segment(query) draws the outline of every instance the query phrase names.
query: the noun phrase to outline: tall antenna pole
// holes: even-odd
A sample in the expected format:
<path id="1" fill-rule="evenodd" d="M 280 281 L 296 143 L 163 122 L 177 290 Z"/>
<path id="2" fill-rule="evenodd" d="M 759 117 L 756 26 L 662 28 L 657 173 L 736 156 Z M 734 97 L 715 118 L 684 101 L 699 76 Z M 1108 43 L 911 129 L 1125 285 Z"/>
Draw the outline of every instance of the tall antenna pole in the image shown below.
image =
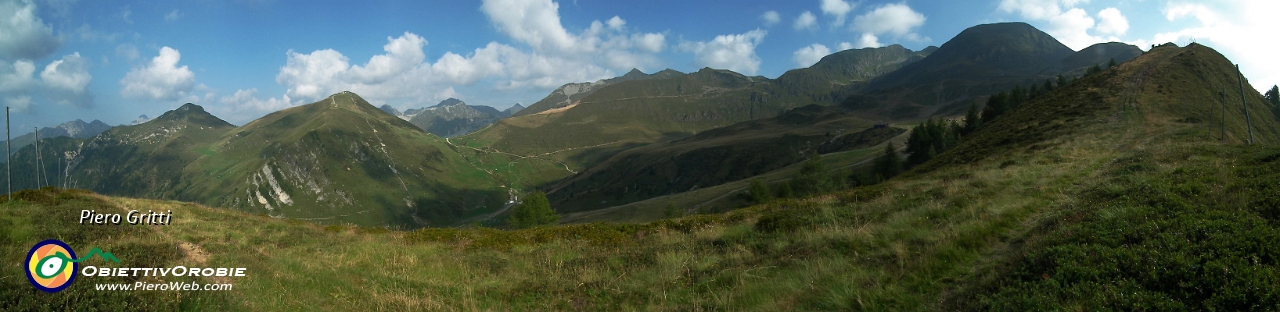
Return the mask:
<path id="1" fill-rule="evenodd" d="M 33 127 L 33 132 L 35 140 L 35 149 L 36 183 L 36 190 L 42 187 L 41 183 L 40 156 L 39 142 L 38 127 Z"/>
<path id="2" fill-rule="evenodd" d="M 1244 107 L 1244 110 L 1249 137 L 1249 143 L 1251 146 L 1254 142 L 1254 139 L 1251 127 L 1251 123 L 1247 106 L 1247 103 L 1244 90 L 1243 85 L 1242 75 L 1239 68 L 1238 63 L 1236 66 L 1238 82 L 1241 95 L 1242 103 Z"/>
<path id="3" fill-rule="evenodd" d="M 10 136 L 9 113 L 9 108 L 10 107 L 6 106 L 6 169 L 7 189 L 8 199 L 11 203 L 12 197 L 12 188 L 11 169 L 12 161 L 11 163 Z"/>

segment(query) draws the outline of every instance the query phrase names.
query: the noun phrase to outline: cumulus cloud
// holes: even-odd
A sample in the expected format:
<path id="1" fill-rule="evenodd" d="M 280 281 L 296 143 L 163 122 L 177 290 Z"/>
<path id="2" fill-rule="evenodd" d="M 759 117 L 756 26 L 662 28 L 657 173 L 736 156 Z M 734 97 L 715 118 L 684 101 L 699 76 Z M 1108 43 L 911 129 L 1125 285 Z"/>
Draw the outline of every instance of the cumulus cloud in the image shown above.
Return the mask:
<path id="1" fill-rule="evenodd" d="M 577 39 L 562 26 L 558 12 L 558 4 L 549 0 L 485 0 L 481 6 L 481 11 L 485 13 L 497 29 L 513 39 L 529 45 L 539 50 L 571 51 L 577 48 Z"/>
<path id="2" fill-rule="evenodd" d="M 712 40 L 703 42 L 681 42 L 681 49 L 694 53 L 696 62 L 701 66 L 719 69 L 726 69 L 750 75 L 754 75 L 758 71 L 761 61 L 755 52 L 755 47 L 761 43 L 767 32 L 763 30 L 757 29 L 742 34 L 722 35 L 716 37 Z"/>
<path id="3" fill-rule="evenodd" d="M 855 48 L 854 44 L 847 42 L 841 42 L 837 45 L 837 49 L 841 51 Z"/>
<path id="4" fill-rule="evenodd" d="M 879 38 L 873 34 L 869 33 L 863 33 L 859 39 L 856 44 L 853 45 L 853 48 L 878 48 L 884 45 L 879 42 Z"/>
<path id="5" fill-rule="evenodd" d="M 428 60 L 424 50 L 428 43 L 426 39 L 409 32 L 395 38 L 389 38 L 383 50 L 387 53 L 373 56 L 363 65 L 358 65 L 338 51 L 327 49 L 308 52 L 290 51 L 286 53 L 286 64 L 276 77 L 277 83 L 287 88 L 286 95 L 293 101 L 311 101 L 344 90 L 360 93 L 375 104 L 429 103 L 457 95 L 453 87 L 485 82 L 500 90 L 537 89 L 542 92 L 569 82 L 591 81 L 612 76 L 631 69 L 648 67 L 659 63 L 655 54 L 666 48 L 665 34 L 628 31 L 625 20 L 618 15 L 604 21 L 595 20 L 581 33 L 570 33 L 560 22 L 557 3 L 547 0 L 486 0 L 480 7 L 499 32 L 528 47 L 524 49 L 494 41 L 471 51 L 445 52 L 434 60 Z"/>
<path id="6" fill-rule="evenodd" d="M 776 11 L 771 10 L 767 11 L 760 16 L 760 19 L 764 24 L 767 27 L 775 25 L 781 22 L 781 18 L 780 14 Z"/>
<path id="7" fill-rule="evenodd" d="M 37 7 L 31 0 L 0 0 L 0 59 L 25 59 L 32 60 L 41 58 L 50 54 L 61 45 L 61 39 L 55 36 L 51 27 L 43 22 L 41 18 L 37 16 Z"/>
<path id="8" fill-rule="evenodd" d="M 865 34 L 871 34 L 879 36 L 888 34 L 899 37 L 905 37 L 911 40 L 919 40 L 919 36 L 913 30 L 923 25 L 927 18 L 923 15 L 915 11 L 904 3 L 892 3 L 882 5 L 871 11 L 856 17 L 852 28 Z"/>
<path id="9" fill-rule="evenodd" d="M 832 53 L 830 49 L 824 45 L 815 43 L 793 52 L 793 61 L 800 67 L 809 67 L 821 60 L 821 58 Z"/>
<path id="10" fill-rule="evenodd" d="M 466 97 L 454 88 L 484 84 L 496 91 L 544 95 L 551 89 L 570 82 L 591 81 L 611 77 L 634 68 L 642 69 L 660 64 L 656 55 L 666 48 L 666 35 L 662 33 L 646 33 L 632 30 L 620 16 L 594 21 L 581 32 L 571 33 L 561 24 L 556 3 L 549 0 L 485 0 L 481 8 L 497 31 L 513 40 L 515 45 L 493 42 L 469 51 L 447 51 L 431 60 L 425 52 L 429 42 L 417 34 L 406 32 L 396 37 L 388 37 L 382 54 L 372 56 L 367 61 L 353 60 L 337 50 L 323 49 L 309 52 L 289 50 L 285 55 L 286 60 L 275 81 L 286 89 L 283 95 L 262 99 L 256 89 L 238 90 L 236 94 L 218 99 L 230 120 L 245 120 L 285 107 L 312 102 L 343 90 L 358 93 L 375 105 L 387 104 L 403 107 L 417 107 L 425 103 L 434 103 L 449 97 Z"/>
<path id="11" fill-rule="evenodd" d="M 856 4 L 852 4 L 847 1 L 841 0 L 822 0 L 820 7 L 824 14 L 825 15 L 831 15 L 834 19 L 832 24 L 835 28 L 843 25 L 847 14 L 853 10 L 856 6 Z"/>
<path id="12" fill-rule="evenodd" d="M 261 112 L 272 112 L 284 109 L 299 104 L 292 102 L 288 95 L 284 95 L 279 98 L 270 98 L 266 100 L 262 100 L 255 97 L 258 91 L 256 88 L 236 90 L 233 95 L 220 98 L 219 103 L 223 104 L 213 111 L 216 112 L 226 112 L 231 115 L 235 116 L 244 111 Z"/>
<path id="13" fill-rule="evenodd" d="M 135 68 L 128 72 L 120 82 L 122 86 L 121 95 L 126 98 L 139 99 L 162 100 L 171 101 L 187 95 L 195 86 L 195 80 L 194 73 L 185 66 L 177 66 L 181 56 L 179 51 L 166 46 L 159 49 L 159 55 L 143 66 Z"/>
<path id="14" fill-rule="evenodd" d="M 606 23 L 610 29 L 621 31 L 625 25 L 626 21 L 618 16 L 615 16 L 606 21 Z"/>
<path id="15" fill-rule="evenodd" d="M 1098 13 L 1099 22 L 1097 26 L 1097 31 L 1103 34 L 1124 35 L 1130 27 L 1126 17 L 1117 9 L 1113 7 L 1109 7 L 1104 9 Z"/>
<path id="16" fill-rule="evenodd" d="M 7 93 L 27 90 L 33 85 L 35 81 L 33 77 L 36 67 L 33 62 L 26 60 L 18 60 L 11 64 L 0 59 L 0 93 Z"/>
<path id="17" fill-rule="evenodd" d="M 77 52 L 66 56 L 47 65 L 40 75 L 42 82 L 50 91 L 49 98 L 59 104 L 86 107 L 92 105 L 93 99 L 86 88 L 93 79 L 89 72 L 89 61 L 83 58 Z"/>
<path id="18" fill-rule="evenodd" d="M 809 11 L 804 11 L 796 18 L 793 24 L 793 29 L 798 30 L 809 29 L 813 29 L 816 25 L 816 16 Z"/>
<path id="19" fill-rule="evenodd" d="M 1101 11 L 1099 17 L 1105 24 L 1100 24 L 1083 9 L 1075 7 L 1082 0 L 1002 0 L 997 9 L 1006 13 L 1017 13 L 1028 20 L 1048 22 L 1048 26 L 1044 29 L 1046 33 L 1052 35 L 1065 45 L 1075 50 L 1079 50 L 1100 42 L 1121 40 L 1113 36 L 1105 37 L 1089 33 L 1093 31 L 1098 34 L 1119 35 L 1127 31 L 1128 23 L 1119 10 L 1114 8 L 1108 8 Z"/>

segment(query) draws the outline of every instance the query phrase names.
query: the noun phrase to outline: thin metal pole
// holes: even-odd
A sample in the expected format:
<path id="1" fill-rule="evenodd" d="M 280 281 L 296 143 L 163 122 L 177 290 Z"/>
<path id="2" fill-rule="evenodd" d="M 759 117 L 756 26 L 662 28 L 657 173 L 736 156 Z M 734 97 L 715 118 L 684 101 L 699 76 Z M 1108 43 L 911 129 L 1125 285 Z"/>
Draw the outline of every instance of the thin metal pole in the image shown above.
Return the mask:
<path id="1" fill-rule="evenodd" d="M 1251 146 L 1254 142 L 1254 139 L 1251 127 L 1251 123 L 1247 106 L 1247 103 L 1244 90 L 1243 85 L 1242 75 L 1239 68 L 1238 63 L 1236 66 L 1238 82 L 1242 101 L 1242 105 L 1244 106 L 1244 110 L 1249 137 L 1249 143 Z"/>
<path id="2" fill-rule="evenodd" d="M 36 189 L 40 189 L 40 173 L 39 166 L 40 168 L 39 142 L 38 127 L 33 127 L 33 131 L 35 148 L 35 164 L 36 178 L 35 176 L 36 182 Z"/>
<path id="3" fill-rule="evenodd" d="M 12 190 L 11 167 L 12 164 L 11 159 L 11 152 L 10 145 L 11 137 L 10 133 L 9 116 L 9 112 L 10 108 L 6 105 L 6 172 L 8 201 L 12 201 Z"/>

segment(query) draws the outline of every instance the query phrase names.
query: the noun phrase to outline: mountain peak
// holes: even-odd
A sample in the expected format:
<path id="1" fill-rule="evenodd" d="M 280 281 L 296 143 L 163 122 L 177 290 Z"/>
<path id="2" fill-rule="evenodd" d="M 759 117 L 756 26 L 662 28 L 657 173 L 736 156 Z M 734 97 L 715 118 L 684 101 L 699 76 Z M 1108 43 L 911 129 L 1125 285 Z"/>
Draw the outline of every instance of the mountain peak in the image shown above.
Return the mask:
<path id="1" fill-rule="evenodd" d="M 450 97 L 431 107 L 440 107 L 451 106 L 461 104 L 465 104 L 466 103 L 458 99 Z"/>
<path id="2" fill-rule="evenodd" d="M 200 106 L 192 103 L 187 103 L 176 109 L 176 111 L 183 112 L 191 111 L 193 110 L 197 112 L 204 112 L 204 108 Z"/>
<path id="3" fill-rule="evenodd" d="M 230 127 L 232 125 L 221 119 L 207 112 L 202 106 L 191 103 L 186 103 L 178 108 L 167 112 L 154 119 L 158 121 L 178 121 L 183 120 L 207 126 L 218 126 L 216 127 L 226 126 Z"/>
<path id="4" fill-rule="evenodd" d="M 637 77 L 646 76 L 648 75 L 636 68 L 634 68 L 630 70 L 630 71 L 623 75 L 623 77 Z"/>

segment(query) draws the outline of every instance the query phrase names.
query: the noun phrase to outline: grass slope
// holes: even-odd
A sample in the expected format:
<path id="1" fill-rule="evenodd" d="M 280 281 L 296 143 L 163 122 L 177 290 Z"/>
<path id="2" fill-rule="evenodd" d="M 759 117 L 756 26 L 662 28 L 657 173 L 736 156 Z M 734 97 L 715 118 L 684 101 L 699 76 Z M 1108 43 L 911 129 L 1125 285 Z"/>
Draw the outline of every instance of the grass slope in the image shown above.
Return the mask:
<path id="1" fill-rule="evenodd" d="M 762 174 L 805 160 L 810 154 L 835 152 L 863 148 L 878 144 L 903 132 L 896 128 L 873 128 L 872 123 L 841 112 L 834 108 L 812 105 L 795 109 L 777 117 L 744 122 L 710 130 L 676 141 L 651 144 L 622 152 L 588 170 L 549 186 L 548 197 L 561 213 L 584 211 L 620 205 L 649 198 L 709 187 Z"/>

